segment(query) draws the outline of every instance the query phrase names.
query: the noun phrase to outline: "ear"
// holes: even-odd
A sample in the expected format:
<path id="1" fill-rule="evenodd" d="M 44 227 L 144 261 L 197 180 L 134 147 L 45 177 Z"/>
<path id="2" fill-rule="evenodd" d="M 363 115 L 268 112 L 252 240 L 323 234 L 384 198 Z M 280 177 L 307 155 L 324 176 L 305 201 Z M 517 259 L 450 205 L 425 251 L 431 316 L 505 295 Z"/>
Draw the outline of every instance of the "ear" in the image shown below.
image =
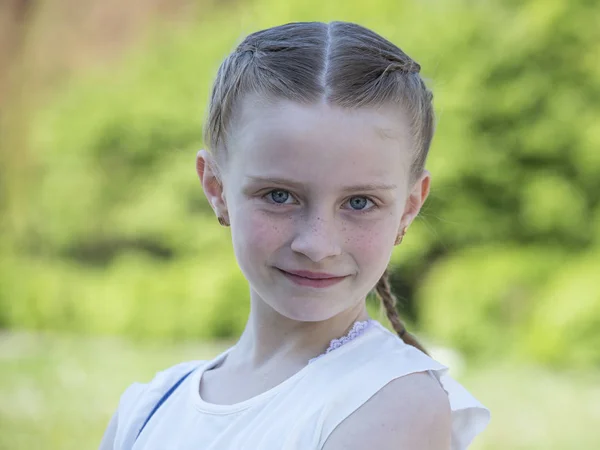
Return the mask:
<path id="1" fill-rule="evenodd" d="M 400 225 L 400 231 L 411 224 L 418 214 L 422 206 L 425 202 L 429 194 L 431 179 L 430 171 L 424 170 L 422 175 L 413 186 L 406 201 L 405 208 Z"/>
<path id="2" fill-rule="evenodd" d="M 218 217 L 224 217 L 228 222 L 229 220 L 223 185 L 216 161 L 212 155 L 207 150 L 201 150 L 197 153 L 196 162 L 196 170 L 200 180 L 206 198 Z"/>

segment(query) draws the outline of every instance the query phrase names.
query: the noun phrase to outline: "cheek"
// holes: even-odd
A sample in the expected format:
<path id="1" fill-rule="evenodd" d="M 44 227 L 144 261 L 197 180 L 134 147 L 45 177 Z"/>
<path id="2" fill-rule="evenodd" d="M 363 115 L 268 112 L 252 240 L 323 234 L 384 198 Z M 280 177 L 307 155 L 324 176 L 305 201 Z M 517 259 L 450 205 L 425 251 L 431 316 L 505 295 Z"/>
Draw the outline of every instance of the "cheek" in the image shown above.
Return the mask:
<path id="1" fill-rule="evenodd" d="M 254 255 L 263 253 L 266 254 L 282 246 L 288 238 L 291 228 L 289 220 L 276 220 L 266 213 L 259 211 L 249 211 L 245 214 L 241 214 L 238 219 L 240 224 L 237 227 L 237 240 L 243 251 L 251 251 Z"/>
<path id="2" fill-rule="evenodd" d="M 346 235 L 345 243 L 347 251 L 353 254 L 356 259 L 360 262 L 372 264 L 378 269 L 377 261 L 381 260 L 381 264 L 386 264 L 391 255 L 392 248 L 390 237 L 393 233 L 388 224 L 376 223 L 369 225 L 352 227 L 351 232 Z"/>

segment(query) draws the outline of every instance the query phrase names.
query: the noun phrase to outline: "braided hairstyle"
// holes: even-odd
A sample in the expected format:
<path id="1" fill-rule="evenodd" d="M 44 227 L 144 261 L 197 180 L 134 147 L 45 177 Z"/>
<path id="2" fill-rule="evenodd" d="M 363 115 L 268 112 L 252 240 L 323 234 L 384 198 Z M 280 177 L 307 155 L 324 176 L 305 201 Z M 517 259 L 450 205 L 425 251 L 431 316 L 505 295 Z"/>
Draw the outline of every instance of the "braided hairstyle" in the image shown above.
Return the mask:
<path id="1" fill-rule="evenodd" d="M 410 168 L 409 185 L 413 185 L 422 175 L 434 131 L 433 96 L 419 74 L 420 66 L 397 46 L 369 29 L 356 24 L 344 22 L 299 22 L 278 26 L 253 33 L 246 37 L 221 64 L 214 82 L 204 129 L 204 140 L 209 150 L 214 154 L 217 165 L 227 159 L 227 137 L 237 108 L 244 96 L 254 93 L 263 99 L 283 99 L 306 104 L 323 102 L 347 109 L 393 105 L 403 109 L 408 119 L 411 132 L 413 156 Z M 380 298 L 392 326 L 404 342 L 425 351 L 415 338 L 407 331 L 396 310 L 396 299 L 392 293 L 386 270 L 374 289 Z"/>
<path id="2" fill-rule="evenodd" d="M 428 354 L 424 347 L 420 343 L 415 336 L 408 332 L 403 322 L 400 318 L 396 306 L 397 300 L 394 294 L 392 293 L 389 281 L 389 276 L 387 268 L 375 287 L 375 292 L 380 299 L 389 321 L 396 332 L 404 342 L 420 350 L 426 354 Z"/>

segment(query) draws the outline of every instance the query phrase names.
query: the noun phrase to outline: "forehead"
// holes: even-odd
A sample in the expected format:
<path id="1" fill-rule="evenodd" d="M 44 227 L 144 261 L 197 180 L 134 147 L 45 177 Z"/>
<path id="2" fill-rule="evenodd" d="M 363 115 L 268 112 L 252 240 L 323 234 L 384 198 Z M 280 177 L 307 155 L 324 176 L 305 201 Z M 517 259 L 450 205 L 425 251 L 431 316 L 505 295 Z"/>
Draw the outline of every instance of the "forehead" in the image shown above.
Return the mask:
<path id="1" fill-rule="evenodd" d="M 403 184 L 407 179 L 411 158 L 411 141 L 408 123 L 400 108 L 382 107 L 377 109 L 361 108 L 350 110 L 324 104 L 305 105 L 288 101 L 280 101 L 273 103 L 261 102 L 251 97 L 245 100 L 233 125 L 229 141 L 229 164 L 238 176 L 264 176 L 289 177 L 301 182 L 318 182 L 322 184 L 347 184 L 351 182 Z"/>

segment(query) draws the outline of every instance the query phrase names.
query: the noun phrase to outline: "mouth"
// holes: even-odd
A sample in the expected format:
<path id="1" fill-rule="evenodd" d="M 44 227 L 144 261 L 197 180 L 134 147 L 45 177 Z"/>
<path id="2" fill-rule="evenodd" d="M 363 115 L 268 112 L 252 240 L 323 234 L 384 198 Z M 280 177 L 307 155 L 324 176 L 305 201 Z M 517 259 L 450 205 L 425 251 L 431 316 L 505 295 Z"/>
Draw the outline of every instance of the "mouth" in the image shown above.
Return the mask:
<path id="1" fill-rule="evenodd" d="M 300 271 L 288 272 L 278 268 L 275 268 L 289 280 L 298 285 L 317 288 L 325 288 L 339 283 L 344 280 L 348 276 L 339 276 L 323 273 L 317 273 L 305 271 Z"/>

